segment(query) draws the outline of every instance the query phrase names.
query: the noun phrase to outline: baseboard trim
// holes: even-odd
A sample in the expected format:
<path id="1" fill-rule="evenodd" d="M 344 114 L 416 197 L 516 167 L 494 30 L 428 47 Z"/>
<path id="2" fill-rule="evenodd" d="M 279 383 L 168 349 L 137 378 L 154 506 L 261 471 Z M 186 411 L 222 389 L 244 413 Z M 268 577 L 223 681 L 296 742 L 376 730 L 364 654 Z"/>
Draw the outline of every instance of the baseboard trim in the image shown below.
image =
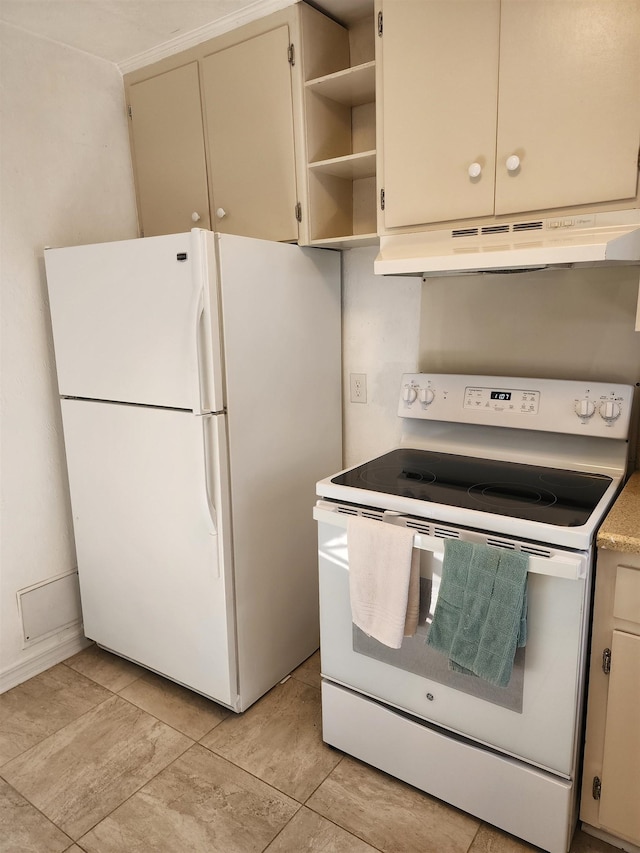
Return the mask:
<path id="1" fill-rule="evenodd" d="M 82 626 L 77 626 L 72 633 L 67 633 L 64 639 L 40 652 L 34 654 L 27 659 L 7 668 L 0 673 L 0 694 L 14 687 L 57 664 L 90 645 L 91 641 L 86 638 L 82 632 Z"/>
<path id="2" fill-rule="evenodd" d="M 582 821 L 581 826 L 582 831 L 587 834 L 599 839 L 615 847 L 630 853 L 640 853 L 640 848 L 634 844 L 619 838 L 605 831 L 592 826 Z"/>

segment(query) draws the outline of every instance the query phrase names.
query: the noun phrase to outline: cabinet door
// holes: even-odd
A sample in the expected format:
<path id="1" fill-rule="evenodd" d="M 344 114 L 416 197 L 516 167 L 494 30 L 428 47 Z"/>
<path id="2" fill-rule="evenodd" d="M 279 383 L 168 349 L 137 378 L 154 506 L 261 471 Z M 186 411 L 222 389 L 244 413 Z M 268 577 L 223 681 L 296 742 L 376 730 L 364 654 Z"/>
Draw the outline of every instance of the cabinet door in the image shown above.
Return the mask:
<path id="1" fill-rule="evenodd" d="M 197 220 L 198 227 L 210 228 L 206 164 L 197 61 L 132 85 L 128 93 L 131 112 L 131 132 L 139 212 L 144 236 L 187 232 Z M 193 219 L 194 212 L 199 219 Z"/>
<path id="2" fill-rule="evenodd" d="M 291 71 L 288 59 L 289 28 L 285 25 L 205 57 L 202 64 L 206 122 L 214 216 L 214 230 L 222 232 L 282 241 L 295 241 L 299 237 L 295 209 L 297 199 L 295 164 Z"/>
<path id="3" fill-rule="evenodd" d="M 640 843 L 640 735 L 639 711 L 640 705 L 640 636 L 614 630 L 612 646 L 612 662 L 607 704 L 606 728 L 602 777 L 602 793 L 599 812 L 600 826 L 635 843 Z"/>
<path id="4" fill-rule="evenodd" d="M 493 214 L 500 0 L 387 0 L 383 4 L 383 27 L 382 56 L 383 184 L 385 192 L 384 226 L 394 227 Z M 469 177 L 469 166 L 477 162 L 482 170 L 476 178 Z"/>
<path id="5" fill-rule="evenodd" d="M 640 130 L 640 4 L 633 0 L 502 0 L 495 213 L 501 214 L 631 198 L 636 194 Z M 520 168 L 510 172 L 506 168 L 507 158 L 515 154 L 520 158 Z"/>

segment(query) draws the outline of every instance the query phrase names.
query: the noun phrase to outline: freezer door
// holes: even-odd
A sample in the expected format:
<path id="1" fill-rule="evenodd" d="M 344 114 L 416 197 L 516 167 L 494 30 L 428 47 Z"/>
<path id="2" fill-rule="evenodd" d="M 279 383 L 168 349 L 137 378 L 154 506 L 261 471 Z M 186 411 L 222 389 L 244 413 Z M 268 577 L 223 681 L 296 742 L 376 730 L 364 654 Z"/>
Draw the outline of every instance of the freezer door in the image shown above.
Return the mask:
<path id="1" fill-rule="evenodd" d="M 100 645 L 233 708 L 236 698 L 233 604 L 227 546 L 228 506 L 225 425 L 223 415 L 196 417 L 189 412 L 64 399 L 62 409 L 85 634 Z"/>
<path id="2" fill-rule="evenodd" d="M 60 395 L 64 396 L 171 407 L 201 412 L 223 410 L 218 312 L 213 233 L 196 228 L 189 233 L 49 250 L 44 251 Z"/>

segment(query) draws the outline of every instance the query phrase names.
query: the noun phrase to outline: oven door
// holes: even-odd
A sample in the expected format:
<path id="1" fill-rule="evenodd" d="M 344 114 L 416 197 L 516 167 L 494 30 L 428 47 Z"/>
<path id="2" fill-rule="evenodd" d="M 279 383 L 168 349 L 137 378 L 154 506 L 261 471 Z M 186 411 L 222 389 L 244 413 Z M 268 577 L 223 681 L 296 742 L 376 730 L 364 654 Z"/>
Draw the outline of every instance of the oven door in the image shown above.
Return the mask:
<path id="1" fill-rule="evenodd" d="M 319 532 L 319 569 L 322 676 L 440 727 L 571 779 L 575 772 L 576 745 L 583 687 L 590 564 L 589 553 L 561 550 L 448 526 L 421 519 L 320 501 L 314 510 Z M 444 538 L 449 537 L 522 550 L 529 554 L 527 642 L 525 649 L 518 650 L 510 683 L 504 690 L 474 676 L 450 671 L 445 656 L 425 645 L 442 572 Z M 346 519 L 355 513 L 416 528 L 415 545 L 421 552 L 421 613 L 417 635 L 405 639 L 401 649 L 394 650 L 365 635 L 352 624 L 349 589 Z"/>

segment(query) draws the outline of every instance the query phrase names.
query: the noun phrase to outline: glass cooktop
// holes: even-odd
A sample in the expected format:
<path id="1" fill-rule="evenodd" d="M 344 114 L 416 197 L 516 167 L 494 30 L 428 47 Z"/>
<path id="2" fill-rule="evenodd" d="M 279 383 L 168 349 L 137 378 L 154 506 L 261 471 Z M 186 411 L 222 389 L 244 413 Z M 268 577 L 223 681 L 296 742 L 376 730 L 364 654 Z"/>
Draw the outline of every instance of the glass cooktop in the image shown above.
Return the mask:
<path id="1" fill-rule="evenodd" d="M 391 452 L 332 478 L 331 483 L 431 502 L 567 527 L 581 526 L 586 522 L 612 481 L 609 476 L 427 451 L 401 448 Z"/>

